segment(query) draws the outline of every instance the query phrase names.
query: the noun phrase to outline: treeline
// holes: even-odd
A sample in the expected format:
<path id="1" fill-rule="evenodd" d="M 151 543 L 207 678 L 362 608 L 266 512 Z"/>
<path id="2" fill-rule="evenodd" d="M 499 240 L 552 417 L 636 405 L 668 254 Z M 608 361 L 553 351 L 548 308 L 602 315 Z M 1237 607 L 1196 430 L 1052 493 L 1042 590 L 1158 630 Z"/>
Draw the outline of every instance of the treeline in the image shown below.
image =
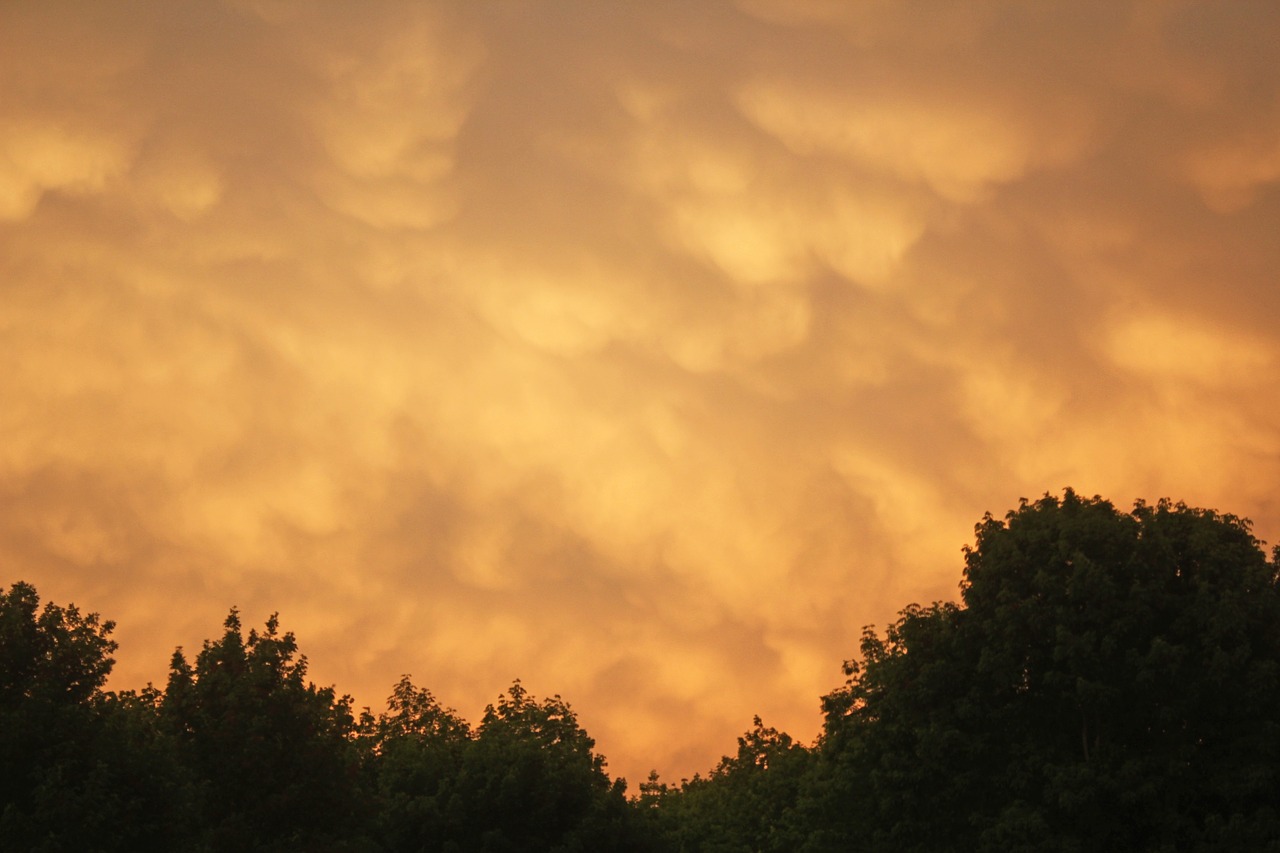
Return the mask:
<path id="1" fill-rule="evenodd" d="M 115 648 L 110 621 L 40 600 L 25 582 L 0 592 L 0 842 L 5 850 L 340 851 L 907 851 L 1280 850 L 1280 553 L 1268 558 L 1245 520 L 1166 501 L 1125 511 L 1068 490 L 978 523 L 975 546 L 966 550 L 960 602 L 907 607 L 884 634 L 865 630 L 859 657 L 844 664 L 848 681 L 821 700 L 826 722 L 816 744 L 804 745 L 759 721 L 710 773 L 673 785 L 652 776 L 633 797 L 609 777 L 592 741 L 562 698 L 537 699 L 516 682 L 472 725 L 407 678 L 395 686 L 383 712 L 354 712 L 350 699 L 310 683 L 294 637 L 272 620 L 246 634 L 236 611 L 192 661 L 177 651 L 164 689 L 104 691 Z"/>
<path id="2" fill-rule="evenodd" d="M 638 810 L 624 796 L 624 783 L 610 781 L 592 741 L 562 698 L 535 699 L 516 681 L 474 727 L 406 677 L 395 686 L 382 714 L 354 713 L 349 698 L 310 683 L 293 634 L 281 632 L 274 615 L 261 631 L 246 632 L 233 609 L 219 638 L 205 643 L 193 662 L 176 651 L 165 688 L 116 693 L 101 689 L 111 665 L 113 623 L 50 603 L 40 607 L 35 589 L 19 582 L 0 598 L 0 845 L 4 850 L 386 851 L 644 850 Z"/>

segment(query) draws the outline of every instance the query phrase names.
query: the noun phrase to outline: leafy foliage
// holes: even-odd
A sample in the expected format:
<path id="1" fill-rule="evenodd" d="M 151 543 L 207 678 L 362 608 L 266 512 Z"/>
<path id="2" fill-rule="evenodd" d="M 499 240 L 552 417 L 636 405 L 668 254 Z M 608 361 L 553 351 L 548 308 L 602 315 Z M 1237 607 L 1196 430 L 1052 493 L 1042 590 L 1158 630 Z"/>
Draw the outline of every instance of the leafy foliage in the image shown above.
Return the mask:
<path id="1" fill-rule="evenodd" d="M 0 592 L 0 769 L 0 835 L 7 849 L 42 850 L 133 850 L 174 837 L 179 814 L 167 774 L 171 769 L 153 727 L 153 709 L 138 696 L 108 694 L 101 689 L 114 663 L 113 623 L 79 611 L 75 606 L 41 605 L 35 589 L 27 583 L 15 583 L 7 593 Z"/>
<path id="2" fill-rule="evenodd" d="M 0 595 L 0 834 L 6 849 L 236 851 L 672 851 L 1139 851 L 1280 850 L 1280 552 L 1268 560 L 1244 519 L 1164 501 L 1127 511 L 1068 490 L 981 521 L 965 560 L 960 601 L 908 606 L 885 632 L 864 629 L 858 657 L 845 663 L 846 684 L 821 699 L 826 721 L 819 742 L 809 748 L 759 720 L 711 772 L 671 787 L 653 775 L 630 801 L 567 702 L 557 696 L 538 700 L 517 680 L 473 727 L 406 676 L 394 686 L 384 712 L 353 717 L 350 700 L 306 681 L 306 659 L 275 617 L 246 635 L 233 609 L 218 640 L 206 642 L 193 663 L 177 650 L 165 689 L 115 693 L 103 689 L 113 662 L 112 622 L 40 601 L 33 587 L 20 583 Z"/>
<path id="3" fill-rule="evenodd" d="M 578 851 L 631 848 L 632 826 L 625 796 L 625 782 L 609 780 L 603 757 L 594 752 L 595 743 L 579 725 L 574 711 L 558 696 L 538 701 L 517 680 L 496 704 L 487 707 L 474 739 L 465 751 L 455 788 L 453 826 L 459 833 L 456 849 L 491 852 L 525 850 Z"/>
<path id="4" fill-rule="evenodd" d="M 245 638 L 237 611 L 233 610 L 225 621 L 222 639 L 206 643 L 191 667 L 181 650 L 175 652 L 159 713 L 166 729 L 176 738 L 183 763 L 193 774 L 197 800 L 201 805 L 202 844 L 216 850 L 309 850 L 342 848 L 361 823 L 364 798 L 360 785 L 359 754 L 354 742 L 355 724 L 348 697 L 337 698 L 331 688 L 319 688 L 305 680 L 307 659 L 299 655 L 293 633 L 281 634 L 274 614 L 261 634 L 252 629 Z"/>
<path id="5" fill-rule="evenodd" d="M 1280 604 L 1274 570 L 1243 520 L 1164 501 L 1123 514 L 1101 498 L 1085 499 L 1068 490 L 1061 499 L 1049 496 L 998 519 L 988 516 L 977 526 L 977 544 L 967 552 L 961 606 L 908 607 L 882 640 L 871 631 L 862 638 L 862 659 L 847 664 L 847 686 L 827 696 L 823 760 L 829 781 L 814 807 L 828 845 L 855 836 L 873 850 L 1070 850 L 1259 849 L 1280 839 L 1276 816 L 1280 738 Z"/>
<path id="6" fill-rule="evenodd" d="M 641 804 L 655 818 L 656 832 L 665 848 L 676 851 L 705 851 L 709 853 L 786 853 L 800 849 L 805 833 L 795 817 L 795 807 L 805 778 L 810 769 L 811 752 L 782 731 L 766 726 L 755 716 L 753 729 L 739 738 L 736 756 L 725 756 L 707 777 L 696 776 L 674 788 L 661 783 L 655 774 L 642 788 Z"/>
<path id="7" fill-rule="evenodd" d="M 378 836 L 384 848 L 393 851 L 440 851 L 456 849 L 457 828 L 454 801 L 464 755 L 471 742 L 470 726 L 452 710 L 441 706 L 429 690 L 415 687 L 408 676 L 403 676 L 387 701 L 387 710 L 375 720 L 367 716 L 364 727 L 371 745 L 378 797 Z"/>

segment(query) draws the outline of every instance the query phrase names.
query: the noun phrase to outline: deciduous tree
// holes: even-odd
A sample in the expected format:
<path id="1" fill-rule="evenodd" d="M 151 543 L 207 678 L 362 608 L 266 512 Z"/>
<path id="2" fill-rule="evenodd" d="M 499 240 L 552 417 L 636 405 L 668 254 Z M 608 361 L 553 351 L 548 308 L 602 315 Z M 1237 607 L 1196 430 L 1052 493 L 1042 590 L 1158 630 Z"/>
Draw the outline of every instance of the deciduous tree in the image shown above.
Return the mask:
<path id="1" fill-rule="evenodd" d="M 231 610 L 220 639 L 206 642 L 192 666 L 180 650 L 175 652 L 161 707 L 162 719 L 179 744 L 182 760 L 196 779 L 203 843 L 214 850 L 336 850 L 358 845 L 367 814 L 350 700 L 306 681 L 307 664 L 292 633 L 280 633 L 276 615 L 271 616 L 262 633 L 252 629 L 245 637 L 237 611 Z"/>
<path id="2" fill-rule="evenodd" d="M 1001 520 L 988 516 L 976 527 L 976 543 L 966 554 L 961 603 L 907 608 L 883 638 L 868 631 L 845 687 L 827 696 L 820 792 L 809 805 L 828 847 L 854 840 L 872 850 L 1260 850 L 1280 844 L 1280 606 L 1275 569 L 1242 519 L 1167 501 L 1122 512 L 1100 498 L 1084 498 L 1069 490 L 1019 507 Z"/>

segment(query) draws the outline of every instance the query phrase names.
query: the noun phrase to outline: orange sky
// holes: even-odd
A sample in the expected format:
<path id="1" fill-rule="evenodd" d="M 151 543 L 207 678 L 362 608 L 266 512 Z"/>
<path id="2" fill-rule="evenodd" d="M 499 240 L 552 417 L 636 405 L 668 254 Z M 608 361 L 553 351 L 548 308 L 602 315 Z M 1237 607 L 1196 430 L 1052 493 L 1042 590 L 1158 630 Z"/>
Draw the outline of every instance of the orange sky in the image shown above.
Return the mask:
<path id="1" fill-rule="evenodd" d="M 403 672 L 472 719 L 517 676 L 536 694 L 562 693 L 631 789 L 653 767 L 672 779 L 711 767 L 757 715 L 805 740 L 818 732 L 818 695 L 838 685 L 863 624 L 888 622 L 905 603 L 955 597 L 964 545 L 980 515 L 1067 485 L 1120 502 L 1166 495 L 1252 517 L 1262 539 L 1280 540 L 1280 121 L 1280 6 L 1271 2 L 847 2 L 840 0 L 315 3 L 305 0 L 5 3 L 0 12 L 0 580 L 31 580 L 46 598 L 98 611 L 120 623 L 116 688 L 163 681 L 171 649 L 214 636 L 232 604 L 254 625 L 276 609 L 311 659 L 313 677 L 377 708 Z"/>

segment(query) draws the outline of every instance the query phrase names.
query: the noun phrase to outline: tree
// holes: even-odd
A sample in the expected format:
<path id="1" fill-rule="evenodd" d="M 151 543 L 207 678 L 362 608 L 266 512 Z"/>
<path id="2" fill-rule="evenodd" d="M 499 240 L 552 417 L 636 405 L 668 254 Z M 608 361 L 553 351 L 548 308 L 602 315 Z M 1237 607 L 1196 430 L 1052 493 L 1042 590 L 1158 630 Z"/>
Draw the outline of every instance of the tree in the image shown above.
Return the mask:
<path id="1" fill-rule="evenodd" d="M 0 702 L 5 710 L 17 708 L 30 701 L 53 706 L 83 706 L 98 695 L 114 663 L 112 656 L 118 645 L 109 638 L 115 627 L 114 622 L 101 620 L 97 613 L 82 614 L 74 605 L 64 608 L 49 602 L 40 609 L 38 592 L 29 583 L 16 582 L 7 594 L 0 591 Z"/>
<path id="2" fill-rule="evenodd" d="M 488 853 L 531 850 L 552 851 L 632 850 L 639 844 L 634 814 L 625 798 L 625 781 L 612 782 L 605 771 L 605 759 L 594 752 L 594 740 L 579 726 L 575 712 L 558 695 L 538 702 L 517 680 L 496 704 L 487 707 L 473 741 L 465 751 L 449 819 L 458 834 L 455 850 Z"/>
<path id="3" fill-rule="evenodd" d="M 94 703 L 111 668 L 116 644 L 109 638 L 115 624 L 101 620 L 97 614 L 82 614 L 74 605 L 64 608 L 49 602 L 42 609 L 35 587 L 19 581 L 6 593 L 0 592 L 0 768 L 0 836 L 19 846 L 36 849 L 75 841 L 80 823 L 70 819 L 89 793 L 84 784 L 84 766 L 91 766 L 96 726 Z"/>
<path id="4" fill-rule="evenodd" d="M 810 751 L 783 732 L 765 726 L 757 715 L 752 730 L 739 737 L 736 756 L 725 756 L 707 777 L 696 775 L 675 788 L 664 785 L 654 774 L 642 788 L 641 807 L 658 818 L 654 830 L 667 850 L 711 853 L 790 853 L 800 848 L 804 829 L 796 824 L 794 812 L 810 762 Z"/>
<path id="5" fill-rule="evenodd" d="M 206 642 L 192 667 L 179 648 L 175 653 L 160 709 L 164 725 L 178 741 L 182 761 L 195 779 L 197 801 L 204 805 L 199 819 L 201 844 L 214 850 L 337 850 L 358 847 L 366 816 L 354 722 L 348 697 L 337 698 L 332 688 L 319 688 L 306 681 L 307 662 L 291 633 L 280 634 L 277 616 L 271 615 L 262 634 L 252 629 L 245 638 L 238 613 L 233 609 L 225 621 L 222 639 Z"/>
<path id="6" fill-rule="evenodd" d="M 171 830 L 180 805 L 172 793 L 175 767 L 162 741 L 154 736 L 154 709 L 134 694 L 117 695 L 101 689 L 113 665 L 116 644 L 110 637 L 115 623 L 74 607 L 41 602 L 35 588 L 21 581 L 0 594 L 0 769 L 0 835 L 7 849 L 42 850 L 132 850 L 178 840 Z"/>
<path id="7" fill-rule="evenodd" d="M 471 743 L 471 727 L 451 709 L 443 707 L 428 689 L 415 687 L 407 674 L 398 682 L 387 702 L 387 710 L 376 719 L 366 718 L 365 727 L 373 755 L 371 761 L 376 773 L 378 838 L 387 851 L 444 851 L 454 844 L 461 828 L 451 825 L 465 752 Z"/>
<path id="8" fill-rule="evenodd" d="M 988 514 L 976 528 L 976 544 L 966 552 L 961 605 L 909 606 L 884 637 L 865 632 L 861 659 L 846 664 L 847 685 L 824 698 L 826 718 L 817 787 L 807 811 L 818 828 L 813 847 L 883 850 L 1232 850 L 1280 848 L 1280 605 L 1276 562 L 1268 560 L 1244 519 L 1164 501 L 1122 513 L 1100 498 L 1083 498 L 1068 489 L 1061 499 L 1048 495 L 997 520 Z"/>

